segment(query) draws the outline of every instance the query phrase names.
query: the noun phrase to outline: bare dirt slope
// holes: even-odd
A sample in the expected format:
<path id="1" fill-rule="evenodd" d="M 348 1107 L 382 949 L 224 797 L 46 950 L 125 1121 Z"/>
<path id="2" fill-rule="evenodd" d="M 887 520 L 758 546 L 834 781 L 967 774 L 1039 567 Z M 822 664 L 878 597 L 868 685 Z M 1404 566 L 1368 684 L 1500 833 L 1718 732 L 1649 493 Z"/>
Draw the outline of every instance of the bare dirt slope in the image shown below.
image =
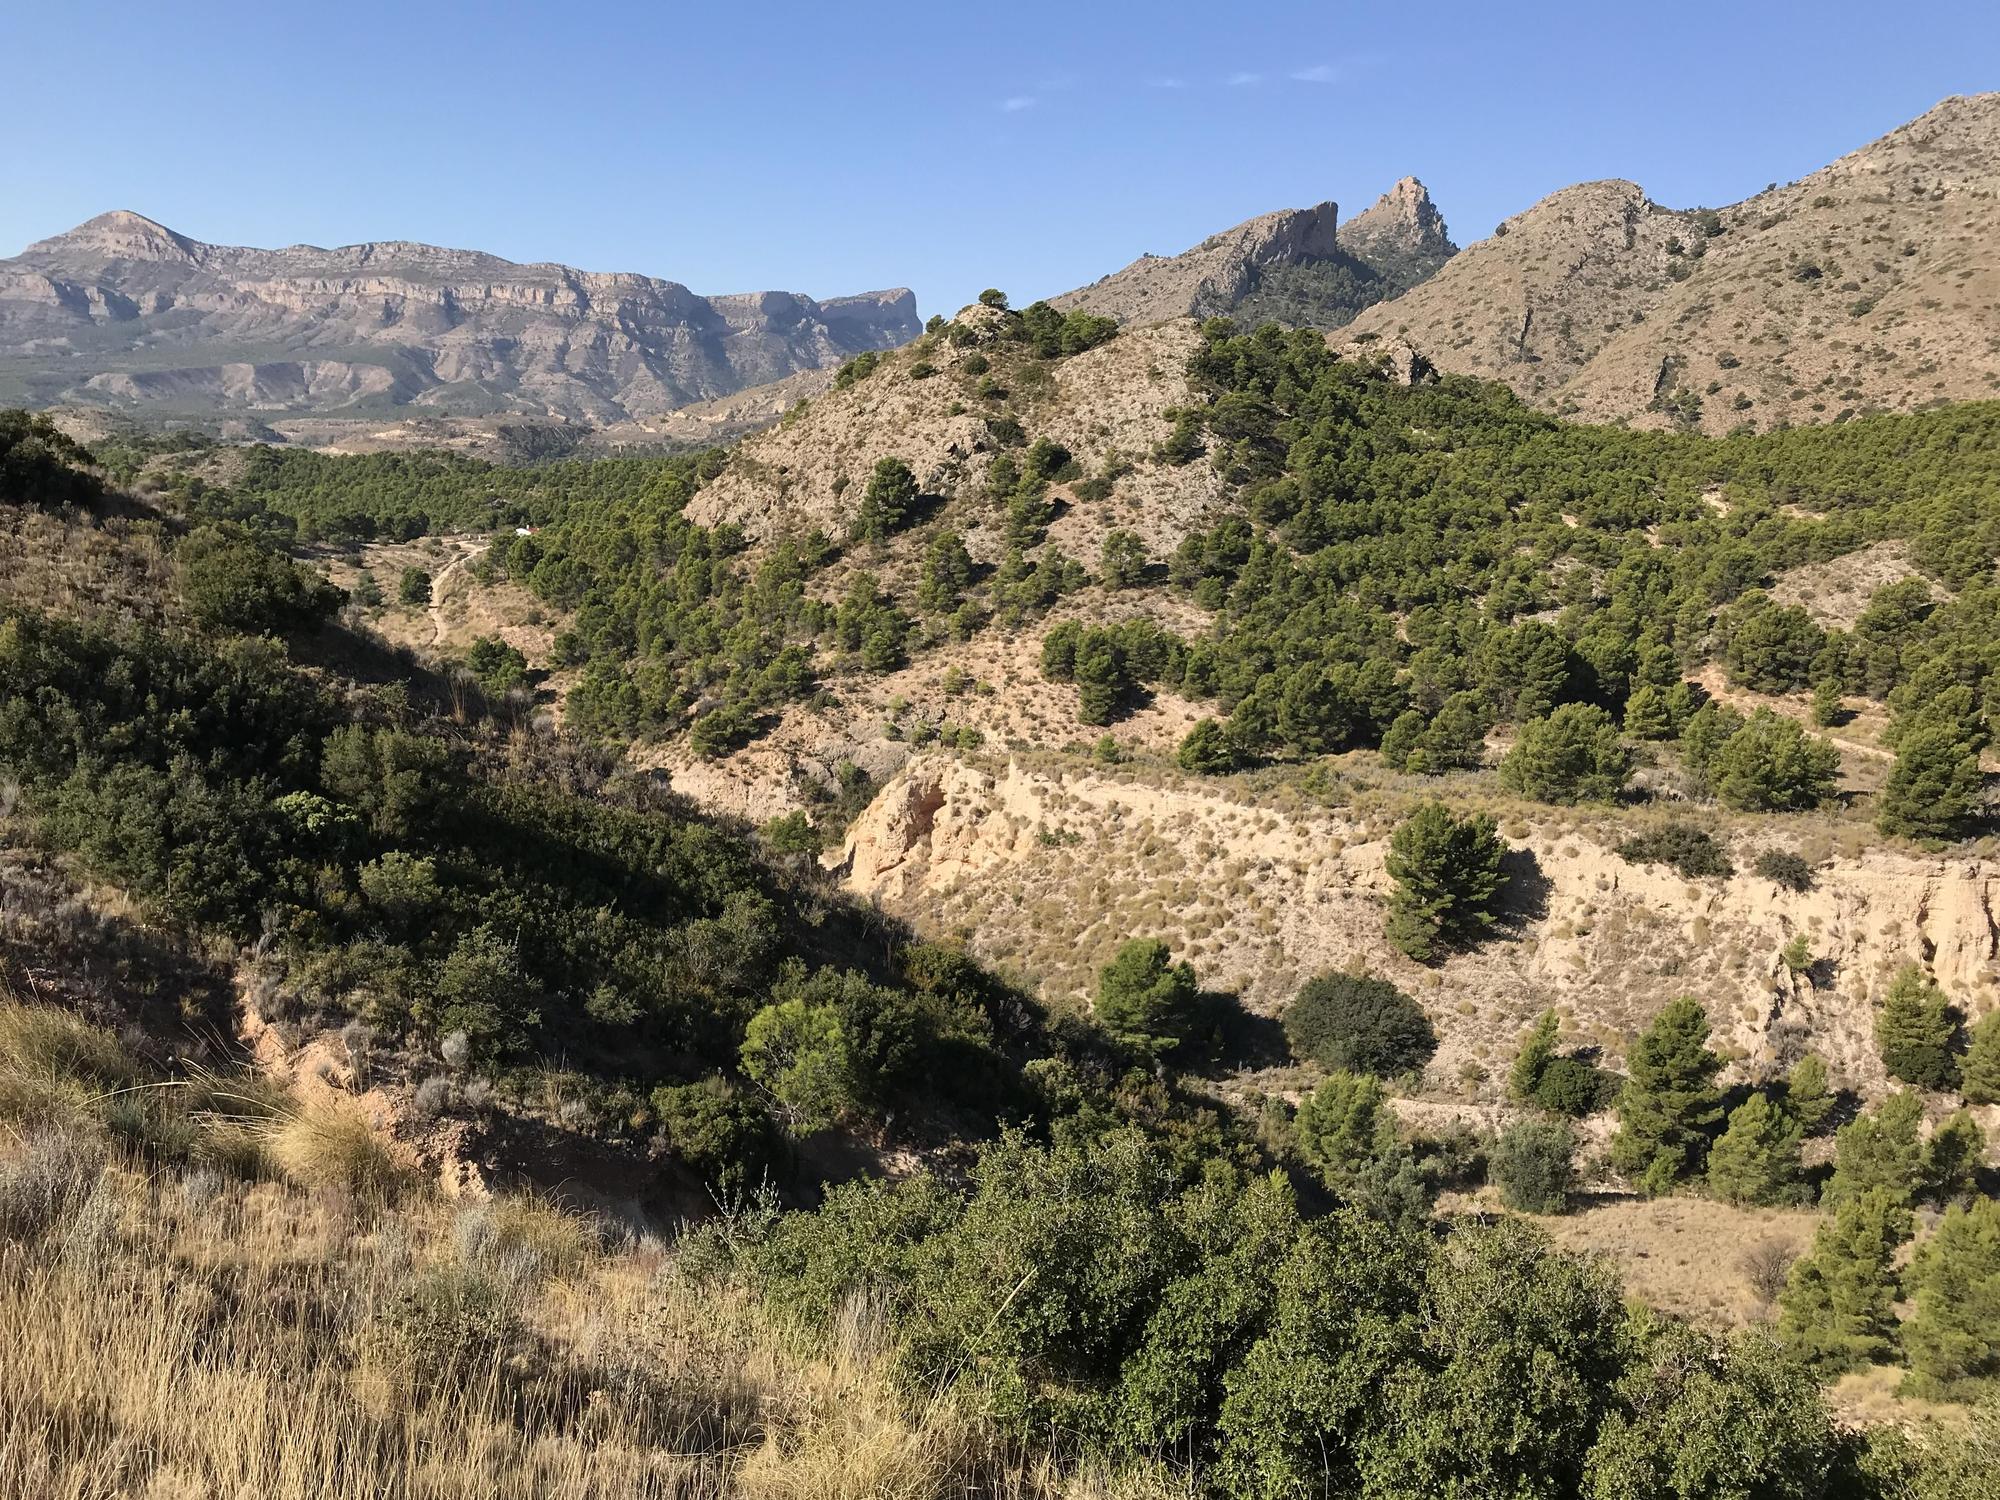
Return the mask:
<path id="1" fill-rule="evenodd" d="M 926 754 L 913 758 L 851 830 L 841 860 L 847 886 L 932 931 L 965 934 L 981 955 L 1039 980 L 1050 999 L 1085 997 L 1096 971 L 1129 936 L 1160 936 L 1193 961 L 1206 983 L 1240 992 L 1250 1009 L 1273 1015 L 1313 973 L 1361 966 L 1386 975 L 1423 1001 L 1443 1039 L 1426 1083 L 1475 1098 L 1498 1098 L 1508 1060 L 1531 1017 L 1552 1003 L 1569 1015 L 1573 1034 L 1616 1058 L 1663 1004 L 1684 993 L 1705 1000 L 1724 1050 L 1752 1074 L 1785 1065 L 1810 1043 L 1848 1085 L 1873 1093 L 1886 1085 L 1872 1041 L 1872 1005 L 1901 964 L 1923 961 L 1972 1017 L 1998 1005 L 2000 867 L 1988 860 L 1896 854 L 1785 818 L 1739 819 L 1721 828 L 1740 873 L 1727 880 L 1690 881 L 1663 867 L 1632 865 L 1612 851 L 1630 831 L 1630 819 L 1507 803 L 1494 787 L 1451 784 L 1451 792 L 1503 810 L 1512 856 L 1511 924 L 1500 938 L 1432 969 L 1403 958 L 1383 940 L 1386 840 L 1413 793 L 1355 763 L 1328 798 L 1314 799 L 1297 782 L 1187 778 L 1154 762 L 1107 772 L 1054 758 L 972 761 Z M 1797 846 L 1821 862 L 1815 889 L 1794 894 L 1748 872 L 1759 849 Z M 1816 961 L 1809 975 L 1792 974 L 1778 952 L 1802 933 Z"/>
<path id="2" fill-rule="evenodd" d="M 2000 93 L 1947 99 L 1923 116 L 1805 178 L 1719 210 L 1712 219 L 1658 206 L 1634 183 L 1611 181 L 1566 188 L 1507 221 L 1416 289 L 1360 314 L 1353 331 L 1407 337 L 1444 370 L 1500 378 L 1529 400 L 1588 419 L 1664 427 L 1680 417 L 1717 433 L 1750 421 L 1760 426 L 1830 420 L 1846 413 L 1992 396 L 2000 387 L 2000 265 L 1989 252 L 2000 225 Z"/>

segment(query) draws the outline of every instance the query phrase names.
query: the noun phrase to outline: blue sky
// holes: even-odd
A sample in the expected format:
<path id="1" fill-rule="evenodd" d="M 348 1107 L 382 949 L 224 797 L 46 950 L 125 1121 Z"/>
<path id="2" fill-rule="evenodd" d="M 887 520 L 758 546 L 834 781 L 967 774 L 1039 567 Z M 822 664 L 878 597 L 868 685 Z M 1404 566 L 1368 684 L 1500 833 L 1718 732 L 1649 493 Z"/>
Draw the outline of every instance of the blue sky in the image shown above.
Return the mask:
<path id="1" fill-rule="evenodd" d="M 1580 179 L 1629 176 L 1670 206 L 1725 202 L 1815 168 L 1953 94 L 2000 86 L 2000 4 L 1936 0 L 1894 5 L 1776 0 L 1427 5 L 1122 3 L 693 5 L 627 0 L 478 4 L 192 0 L 0 2 L 9 57 L 0 110 L 0 255 L 112 207 L 132 208 L 207 241 L 269 245 L 408 238 L 669 277 L 706 292 L 782 287 L 824 295 L 907 283 L 926 312 L 952 310 L 991 283 L 1024 301 L 1094 278 L 1143 252 L 1170 253 L 1254 213 L 1335 198 L 1352 214 L 1406 173 L 1424 178 L 1462 244 L 1545 193 Z"/>

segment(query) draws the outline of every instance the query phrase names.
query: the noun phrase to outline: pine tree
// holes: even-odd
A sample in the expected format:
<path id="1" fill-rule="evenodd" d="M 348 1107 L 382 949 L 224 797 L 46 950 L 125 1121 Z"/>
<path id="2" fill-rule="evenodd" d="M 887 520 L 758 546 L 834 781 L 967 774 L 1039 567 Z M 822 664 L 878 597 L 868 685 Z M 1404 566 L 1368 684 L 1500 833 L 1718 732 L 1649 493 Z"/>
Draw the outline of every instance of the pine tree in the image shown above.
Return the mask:
<path id="1" fill-rule="evenodd" d="M 1492 928 L 1496 895 L 1504 881 L 1500 866 L 1505 850 L 1492 817 L 1481 813 L 1457 819 L 1441 802 L 1420 806 L 1392 835 L 1386 870 L 1396 884 L 1389 901 L 1388 938 L 1400 950 L 1419 961 L 1430 962 L 1449 948 L 1470 945 Z"/>
<path id="2" fill-rule="evenodd" d="M 1723 1062 L 1705 1045 L 1711 1030 L 1702 1006 L 1692 998 L 1682 998 L 1664 1008 L 1629 1054 L 1629 1076 L 1619 1101 L 1620 1128 L 1611 1145 L 1611 1163 L 1643 1192 L 1658 1195 L 1700 1169 L 1712 1134 L 1724 1115 L 1713 1081 Z"/>
<path id="3" fill-rule="evenodd" d="M 1913 1215 L 1889 1192 L 1877 1189 L 1843 1204 L 1833 1218 L 1818 1230 L 1811 1253 L 1793 1265 L 1780 1305 L 1779 1336 L 1793 1353 L 1831 1374 L 1892 1356 L 1895 1349 L 1897 1285 L 1892 1263 L 1898 1248 L 1913 1232 Z"/>
<path id="4" fill-rule="evenodd" d="M 1837 1132 L 1835 1169 L 1821 1196 L 1826 1207 L 1838 1207 L 1875 1191 L 1888 1192 L 1897 1203 L 1909 1206 L 1922 1184 L 1923 1151 L 1919 1133 L 1923 1114 L 1922 1098 L 1912 1091 L 1899 1091 Z"/>
<path id="5" fill-rule="evenodd" d="M 1569 703 L 1556 708 L 1547 718 L 1534 720 L 1521 727 L 1515 746 L 1500 766 L 1502 782 L 1511 790 L 1535 800 L 1556 804 L 1615 801 L 1630 775 L 1632 759 L 1607 712 L 1593 704 Z"/>
<path id="6" fill-rule="evenodd" d="M 1544 1074 L 1555 1057 L 1561 1026 L 1560 1018 L 1552 1008 L 1542 1012 L 1517 1054 L 1509 1074 L 1508 1091 L 1511 1098 L 1524 1103 L 1533 1101 Z"/>
<path id="7" fill-rule="evenodd" d="M 1123 944 L 1112 962 L 1100 971 L 1094 1010 L 1104 1028 L 1132 1045 L 1158 1053 L 1168 1051 L 1185 1038 L 1191 1027 L 1198 998 L 1197 978 L 1190 964 L 1172 962 L 1169 946 L 1160 940 L 1137 939 Z"/>
<path id="8" fill-rule="evenodd" d="M 1985 1154 L 1985 1134 L 1968 1110 L 1960 1110 L 1941 1123 L 1924 1146 L 1920 1193 L 1925 1199 L 1940 1204 L 1971 1195 Z"/>
<path id="9" fill-rule="evenodd" d="M 1799 1123 L 1804 1134 L 1809 1137 L 1816 1135 L 1829 1119 L 1836 1102 L 1825 1064 L 1816 1054 L 1806 1053 L 1787 1074 L 1784 1102 L 1786 1109 Z"/>
<path id="10" fill-rule="evenodd" d="M 1651 683 L 1640 683 L 1633 690 L 1626 702 L 1623 720 L 1623 731 L 1628 738 L 1650 741 L 1661 741 L 1672 737 L 1673 729 L 1665 692 Z"/>
<path id="11" fill-rule="evenodd" d="M 1798 1202 L 1805 1196 L 1801 1152 L 1803 1132 L 1799 1122 L 1784 1108 L 1759 1091 L 1728 1115 L 1728 1127 L 1709 1153 L 1707 1173 L 1710 1191 L 1727 1202 L 1763 1206 Z"/>
<path id="12" fill-rule="evenodd" d="M 1990 1012 L 1971 1028 L 1969 1042 L 1962 1066 L 1962 1095 L 1968 1104 L 2000 1104 L 2000 1008 Z"/>
<path id="13" fill-rule="evenodd" d="M 1984 793 L 1977 741 L 1957 726 L 1932 721 L 1917 726 L 1900 736 L 1896 761 L 1878 799 L 1877 826 L 1885 833 L 1926 840 L 1950 840 L 1968 833 L 1984 813 Z"/>
<path id="14" fill-rule="evenodd" d="M 1875 1020 L 1875 1041 L 1888 1072 L 1899 1081 L 1932 1090 L 1948 1089 L 1956 1083 L 1957 1071 L 1954 1053 L 1957 1025 L 1948 1000 L 1915 964 L 1905 966 L 1896 977 Z"/>
<path id="15" fill-rule="evenodd" d="M 919 493 L 914 474 L 902 459 L 891 456 L 879 460 L 873 470 L 861 504 L 850 527 L 850 536 L 857 540 L 880 540 L 901 527 L 905 523 Z"/>
<path id="16" fill-rule="evenodd" d="M 1424 716 L 1413 708 L 1400 713 L 1381 738 L 1380 751 L 1384 761 L 1391 769 L 1421 773 L 1427 768 L 1428 759 L 1423 750 L 1423 742 L 1428 726 Z M 1422 757 L 1413 764 L 1413 757 Z"/>
<path id="17" fill-rule="evenodd" d="M 1919 1247 L 1905 1276 L 1905 1288 L 1915 1307 L 1902 1328 L 1902 1341 L 1918 1392 L 1935 1398 L 1964 1399 L 1981 1386 L 1990 1389 L 2000 1386 L 2000 1200 L 1981 1198 L 1947 1211 L 1934 1234 Z"/>

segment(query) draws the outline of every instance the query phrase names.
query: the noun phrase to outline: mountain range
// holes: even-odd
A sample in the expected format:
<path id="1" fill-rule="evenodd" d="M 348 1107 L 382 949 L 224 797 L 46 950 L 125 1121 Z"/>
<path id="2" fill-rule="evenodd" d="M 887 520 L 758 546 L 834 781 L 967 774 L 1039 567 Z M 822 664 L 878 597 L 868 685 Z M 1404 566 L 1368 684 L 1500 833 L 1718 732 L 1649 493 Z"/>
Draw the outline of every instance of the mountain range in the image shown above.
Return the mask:
<path id="1" fill-rule="evenodd" d="M 706 297 L 668 280 L 507 261 L 488 254 L 403 242 L 265 250 L 200 243 L 137 214 L 117 210 L 0 261 L 0 401 L 113 405 L 179 415 L 292 412 L 377 416 L 404 408 L 456 416 L 514 414 L 605 423 L 658 414 L 907 342 L 921 327 L 912 293 L 896 289 L 820 301 L 782 290 Z"/>
<path id="2" fill-rule="evenodd" d="M 1807 177 L 1720 208 L 1666 208 L 1623 179 L 1576 184 L 1540 200 L 1461 252 L 1421 181 L 1407 176 L 1366 211 L 1342 223 L 1336 202 L 1260 215 L 1172 256 L 1151 255 L 1050 301 L 1138 326 L 1219 315 L 1343 332 L 1439 371 L 1500 379 L 1532 403 L 1579 419 L 1728 432 L 1987 396 L 2000 389 L 2000 267 L 1986 250 L 2000 233 L 2000 94 L 1958 97 Z M 674 282 L 509 262 L 487 254 L 401 242 L 259 250 L 201 244 L 133 213 L 112 212 L 0 262 L 0 401 L 121 408 L 140 415 L 252 419 L 250 434 L 329 442 L 306 418 L 550 418 L 624 430 L 617 441 L 712 441 L 769 421 L 855 353 L 899 347 L 922 331 L 912 295 L 901 289 L 819 301 L 785 291 L 702 298 Z"/>

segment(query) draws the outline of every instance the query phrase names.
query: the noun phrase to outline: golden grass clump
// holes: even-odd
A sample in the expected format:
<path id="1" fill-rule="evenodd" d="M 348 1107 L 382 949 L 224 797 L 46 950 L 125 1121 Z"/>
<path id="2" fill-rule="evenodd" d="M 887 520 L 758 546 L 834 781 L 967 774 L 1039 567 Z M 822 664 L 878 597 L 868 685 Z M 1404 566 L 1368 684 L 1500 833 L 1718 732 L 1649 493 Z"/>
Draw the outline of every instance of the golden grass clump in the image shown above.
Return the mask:
<path id="1" fill-rule="evenodd" d="M 317 1100 L 270 1120 L 264 1128 L 264 1150 L 270 1161 L 288 1179 L 301 1187 L 338 1189 L 372 1201 L 386 1200 L 409 1183 L 410 1171 L 359 1108 L 342 1100 Z"/>

